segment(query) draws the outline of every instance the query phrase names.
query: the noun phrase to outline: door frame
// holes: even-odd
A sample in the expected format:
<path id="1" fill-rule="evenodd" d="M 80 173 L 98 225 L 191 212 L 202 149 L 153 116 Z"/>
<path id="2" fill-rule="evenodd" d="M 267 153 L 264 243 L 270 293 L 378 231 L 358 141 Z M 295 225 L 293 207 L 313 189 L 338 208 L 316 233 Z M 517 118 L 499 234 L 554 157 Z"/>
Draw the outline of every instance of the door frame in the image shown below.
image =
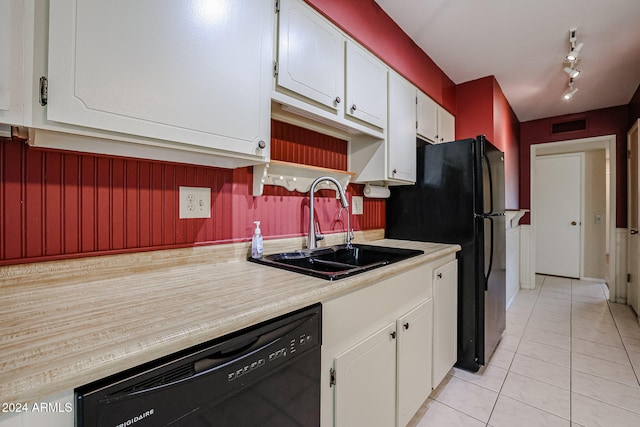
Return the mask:
<path id="1" fill-rule="evenodd" d="M 571 157 L 578 157 L 580 161 L 579 169 L 580 181 L 579 218 L 580 223 L 579 244 L 578 276 L 581 279 L 585 278 L 584 271 L 585 226 L 584 228 L 585 219 L 584 217 L 585 213 L 585 156 L 584 152 L 572 152 L 568 153 L 543 155 L 538 154 L 534 161 L 540 158 L 548 159 L 548 158 Z M 537 243 L 537 230 L 533 227 L 533 241 Z M 532 209 L 531 221 L 534 222 L 535 211 Z M 535 193 L 531 193 L 531 197 L 532 201 L 536 200 Z M 532 179 L 534 179 L 533 174 L 532 175 Z"/>
<path id="2" fill-rule="evenodd" d="M 607 213 L 609 217 L 609 261 L 608 274 L 609 296 L 610 301 L 620 303 L 626 303 L 626 283 L 618 283 L 619 279 L 616 270 L 617 259 L 616 234 L 616 197 L 617 179 L 616 172 L 617 168 L 616 161 L 616 135 L 606 135 L 602 136 L 536 144 L 530 145 L 530 206 L 531 212 L 535 210 L 533 195 L 535 191 L 535 180 L 533 175 L 535 171 L 535 160 L 538 155 L 585 152 L 593 150 L 604 149 L 608 155 L 610 167 L 609 172 L 609 209 Z M 530 283 L 535 283 L 535 256 L 536 252 L 535 239 L 535 220 L 534 215 L 530 215 L 531 238 L 529 243 Z"/>

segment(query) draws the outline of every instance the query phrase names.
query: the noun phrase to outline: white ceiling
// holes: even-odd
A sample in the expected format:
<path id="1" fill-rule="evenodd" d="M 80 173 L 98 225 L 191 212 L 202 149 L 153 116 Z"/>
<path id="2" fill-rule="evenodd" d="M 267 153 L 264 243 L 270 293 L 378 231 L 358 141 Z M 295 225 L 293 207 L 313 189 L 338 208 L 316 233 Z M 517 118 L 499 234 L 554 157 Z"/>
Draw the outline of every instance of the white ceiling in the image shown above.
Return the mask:
<path id="1" fill-rule="evenodd" d="M 520 121 L 524 121 L 628 104 L 640 82 L 640 0 L 374 0 L 427 54 L 456 84 L 494 75 Z M 582 72 L 575 80 L 575 87 L 580 88 L 571 100 L 566 101 L 561 97 L 568 87 L 568 76 L 563 70 L 563 61 L 569 50 L 569 30 L 577 26 L 577 41 L 584 43 L 578 68 Z"/>

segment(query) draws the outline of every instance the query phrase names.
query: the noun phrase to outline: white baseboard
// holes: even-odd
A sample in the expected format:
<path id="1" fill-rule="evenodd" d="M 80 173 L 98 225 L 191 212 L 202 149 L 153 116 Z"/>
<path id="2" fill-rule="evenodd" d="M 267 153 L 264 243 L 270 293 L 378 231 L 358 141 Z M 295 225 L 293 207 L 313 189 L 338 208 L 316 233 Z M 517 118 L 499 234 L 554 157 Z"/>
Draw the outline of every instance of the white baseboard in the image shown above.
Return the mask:
<path id="1" fill-rule="evenodd" d="M 532 263 L 531 230 L 531 225 L 527 224 L 523 224 L 518 227 L 520 230 L 520 289 L 535 289 L 535 274 L 533 271 Z"/>
<path id="2" fill-rule="evenodd" d="M 627 240 L 628 230 L 625 228 L 616 228 L 615 238 L 616 252 L 615 264 L 616 286 L 615 285 L 616 293 L 615 298 L 610 298 L 617 303 L 626 304 L 627 302 L 627 285 L 626 281 L 627 275 Z"/>

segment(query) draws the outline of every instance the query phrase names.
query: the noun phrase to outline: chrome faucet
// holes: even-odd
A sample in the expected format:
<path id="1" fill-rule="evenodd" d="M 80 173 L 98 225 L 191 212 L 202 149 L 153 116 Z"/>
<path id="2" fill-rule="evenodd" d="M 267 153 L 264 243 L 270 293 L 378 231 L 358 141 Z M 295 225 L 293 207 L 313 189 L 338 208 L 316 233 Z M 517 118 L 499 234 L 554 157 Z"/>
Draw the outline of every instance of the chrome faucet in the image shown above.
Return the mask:
<path id="1" fill-rule="evenodd" d="M 323 176 L 314 180 L 310 188 L 309 220 L 309 224 L 307 246 L 309 249 L 313 249 L 317 247 L 317 241 L 322 239 L 316 231 L 316 224 L 314 210 L 314 194 L 316 190 L 316 186 L 321 182 L 326 181 L 332 182 L 337 187 L 342 207 L 346 209 L 350 206 L 344 190 L 338 181 L 334 178 L 327 176 Z M 347 234 L 350 232 L 347 229 Z"/>

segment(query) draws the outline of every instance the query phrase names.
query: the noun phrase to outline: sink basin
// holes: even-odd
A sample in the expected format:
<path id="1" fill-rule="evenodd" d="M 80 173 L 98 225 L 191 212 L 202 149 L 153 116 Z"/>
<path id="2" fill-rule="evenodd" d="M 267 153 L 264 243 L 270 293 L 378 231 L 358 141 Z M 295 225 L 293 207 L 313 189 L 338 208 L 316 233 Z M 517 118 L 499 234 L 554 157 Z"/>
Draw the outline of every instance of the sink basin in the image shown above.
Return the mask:
<path id="1" fill-rule="evenodd" d="M 368 245 L 356 244 L 348 245 L 344 244 L 330 247 L 305 250 L 269 255 L 259 259 L 248 258 L 250 261 L 329 280 L 336 280 L 416 256 L 424 253 L 424 251 Z"/>

